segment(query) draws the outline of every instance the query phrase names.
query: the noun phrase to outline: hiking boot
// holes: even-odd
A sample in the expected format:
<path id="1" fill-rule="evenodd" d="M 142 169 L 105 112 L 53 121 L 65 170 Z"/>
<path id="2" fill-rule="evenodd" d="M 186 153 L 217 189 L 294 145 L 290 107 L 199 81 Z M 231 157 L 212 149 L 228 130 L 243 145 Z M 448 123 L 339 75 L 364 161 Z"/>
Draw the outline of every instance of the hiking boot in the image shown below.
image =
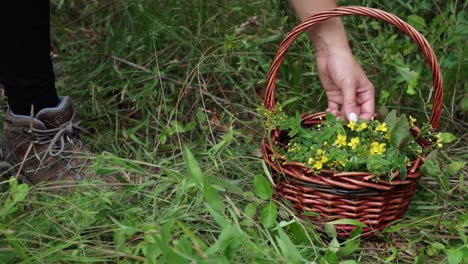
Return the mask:
<path id="1" fill-rule="evenodd" d="M 55 181 L 74 183 L 90 176 L 86 171 L 86 165 L 89 165 L 89 153 L 78 136 L 79 132 L 85 131 L 75 119 L 75 112 L 70 97 L 60 97 L 58 106 L 51 108 L 46 108 L 41 110 L 34 116 L 16 115 L 8 108 L 5 118 L 3 150 L 4 159 L 11 164 L 14 164 L 20 178 L 31 184 Z"/>

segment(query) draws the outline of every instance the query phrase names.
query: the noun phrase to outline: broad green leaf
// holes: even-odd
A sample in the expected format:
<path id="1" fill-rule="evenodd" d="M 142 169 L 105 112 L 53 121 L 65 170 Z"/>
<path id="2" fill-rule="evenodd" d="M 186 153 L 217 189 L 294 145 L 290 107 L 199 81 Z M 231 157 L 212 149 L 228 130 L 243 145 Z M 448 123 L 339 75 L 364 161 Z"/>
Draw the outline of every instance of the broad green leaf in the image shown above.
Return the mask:
<path id="1" fill-rule="evenodd" d="M 280 228 L 278 229 L 279 237 L 276 238 L 279 246 L 286 260 L 288 260 L 288 263 L 303 263 L 302 257 L 299 251 L 296 246 L 291 240 L 285 232 Z"/>
<path id="2" fill-rule="evenodd" d="M 264 226 L 268 228 L 273 227 L 276 222 L 277 211 L 277 207 L 274 201 L 271 201 L 267 203 L 262 210 L 261 215 L 261 222 L 262 222 Z"/>
<path id="3" fill-rule="evenodd" d="M 430 246 L 438 250 L 444 250 L 445 248 L 445 246 L 439 242 L 436 242 L 434 243 Z"/>
<path id="4" fill-rule="evenodd" d="M 462 251 L 458 249 L 454 249 L 452 248 L 447 250 L 447 255 L 448 263 L 451 264 L 456 264 L 461 263 L 463 256 Z"/>
<path id="5" fill-rule="evenodd" d="M 407 94 L 413 95 L 417 93 L 416 92 L 414 89 L 414 88 L 417 84 L 418 78 L 419 78 L 419 74 L 417 72 L 413 71 L 406 67 L 398 67 L 397 69 L 400 74 L 404 80 L 408 83 Z"/>
<path id="6" fill-rule="evenodd" d="M 397 115 L 396 110 L 393 110 L 389 112 L 385 118 L 385 121 L 389 129 L 392 130 L 396 124 L 397 120 Z"/>
<path id="7" fill-rule="evenodd" d="M 447 173 L 452 176 L 456 174 L 458 171 L 464 167 L 465 167 L 466 162 L 460 161 L 456 161 L 447 166 Z"/>
<path id="8" fill-rule="evenodd" d="M 360 244 L 360 236 L 362 231 L 362 227 L 357 227 L 351 231 L 348 239 L 344 242 L 344 246 L 339 250 L 338 255 L 339 256 L 345 256 L 349 255 L 353 253 L 359 248 Z"/>
<path id="9" fill-rule="evenodd" d="M 199 186 L 203 186 L 204 178 L 204 176 L 201 170 L 197 161 L 188 147 L 184 147 L 184 156 L 186 165 L 190 175 L 193 179 Z"/>
<path id="10" fill-rule="evenodd" d="M 441 143 L 445 144 L 453 142 L 456 138 L 456 136 L 450 133 L 446 132 L 442 133 L 440 133 L 440 139 Z"/>
<path id="11" fill-rule="evenodd" d="M 437 162 L 437 151 L 432 151 L 426 158 L 425 162 L 424 163 L 421 167 L 421 172 L 426 175 L 435 178 L 439 184 L 444 190 L 448 190 L 450 188 L 450 184 L 446 175 L 441 169 L 438 163 Z"/>
<path id="12" fill-rule="evenodd" d="M 221 214 L 224 210 L 225 206 L 223 200 L 220 196 L 217 191 L 212 185 L 205 181 L 204 186 L 204 196 L 206 203 L 208 203 L 216 212 Z"/>
<path id="13" fill-rule="evenodd" d="M 438 175 L 439 174 L 443 172 L 441 170 L 437 163 L 437 151 L 432 151 L 426 158 L 425 162 L 424 163 L 421 167 L 421 173 L 422 171 L 425 175 L 433 177 L 437 177 Z"/>
<path id="14" fill-rule="evenodd" d="M 262 199 L 264 200 L 269 199 L 272 197 L 273 193 L 270 183 L 262 176 L 261 175 L 257 175 L 254 179 L 254 190 L 257 196 Z"/>
<path id="15" fill-rule="evenodd" d="M 324 229 L 327 235 L 332 238 L 336 238 L 337 237 L 337 233 L 336 229 L 334 225 L 329 223 L 327 223 L 324 225 Z"/>
<path id="16" fill-rule="evenodd" d="M 408 121 L 405 114 L 402 114 L 396 123 L 391 132 L 390 138 L 390 142 L 393 147 L 400 149 L 404 146 L 405 146 L 411 136 L 410 132 L 409 127 Z"/>
<path id="17" fill-rule="evenodd" d="M 378 120 L 382 122 L 383 122 L 389 113 L 388 109 L 384 106 L 382 106 L 378 109 L 377 114 L 377 120 Z"/>
<path id="18" fill-rule="evenodd" d="M 257 205 L 253 203 L 248 203 L 250 204 L 247 204 L 244 210 L 244 212 L 248 217 L 252 218 L 256 215 L 257 209 Z"/>
<path id="19" fill-rule="evenodd" d="M 328 249 L 333 252 L 336 253 L 338 252 L 340 248 L 340 244 L 337 239 L 336 237 L 332 239 L 329 245 Z"/>
<path id="20" fill-rule="evenodd" d="M 323 257 L 325 261 L 323 262 L 319 261 L 319 263 L 337 264 L 339 263 L 339 259 L 336 253 L 328 249 Z"/>
<path id="21" fill-rule="evenodd" d="M 408 16 L 408 23 L 415 27 L 417 29 L 424 29 L 426 26 L 425 20 L 421 17 L 417 15 L 412 15 Z"/>
<path id="22" fill-rule="evenodd" d="M 223 215 L 217 212 L 207 203 L 205 205 L 209 212 L 212 216 L 215 221 L 221 228 L 224 228 L 231 225 L 231 221 Z"/>

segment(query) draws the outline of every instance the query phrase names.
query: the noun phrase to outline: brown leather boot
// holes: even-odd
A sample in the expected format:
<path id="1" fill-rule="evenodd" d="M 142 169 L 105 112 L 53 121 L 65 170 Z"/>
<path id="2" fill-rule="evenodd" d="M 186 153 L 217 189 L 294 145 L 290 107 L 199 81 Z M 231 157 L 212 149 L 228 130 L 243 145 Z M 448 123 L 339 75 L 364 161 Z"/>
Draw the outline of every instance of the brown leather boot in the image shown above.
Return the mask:
<path id="1" fill-rule="evenodd" d="M 70 97 L 60 97 L 59 103 L 58 107 L 42 109 L 33 117 L 22 115 L 17 115 L 8 109 L 5 117 L 4 136 L 4 146 L 3 151 L 4 159 L 11 164 L 14 164 L 18 173 L 23 179 L 31 184 L 36 184 L 42 182 L 58 181 L 62 182 L 75 183 L 91 175 L 86 172 L 86 167 L 89 163 L 89 153 L 78 136 L 79 132 L 85 131 L 75 119 L 75 112 Z"/>

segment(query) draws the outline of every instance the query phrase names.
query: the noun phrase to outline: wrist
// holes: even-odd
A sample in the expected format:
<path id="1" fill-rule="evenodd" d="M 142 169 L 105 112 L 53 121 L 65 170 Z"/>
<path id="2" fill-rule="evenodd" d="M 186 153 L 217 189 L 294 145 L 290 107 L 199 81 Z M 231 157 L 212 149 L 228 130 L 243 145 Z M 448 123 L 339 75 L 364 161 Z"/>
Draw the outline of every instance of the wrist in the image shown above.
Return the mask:
<path id="1" fill-rule="evenodd" d="M 307 31 L 308 34 L 318 53 L 319 52 L 330 51 L 338 49 L 340 50 L 345 49 L 350 49 L 347 38 L 345 30 L 340 18 L 334 18 L 322 22 L 316 25 Z"/>

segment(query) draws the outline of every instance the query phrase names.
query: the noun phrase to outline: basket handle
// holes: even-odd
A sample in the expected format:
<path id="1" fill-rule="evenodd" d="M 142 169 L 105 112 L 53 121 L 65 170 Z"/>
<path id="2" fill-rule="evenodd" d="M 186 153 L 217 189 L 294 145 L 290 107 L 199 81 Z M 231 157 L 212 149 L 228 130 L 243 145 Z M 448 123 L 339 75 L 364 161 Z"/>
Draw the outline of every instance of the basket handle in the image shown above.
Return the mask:
<path id="1" fill-rule="evenodd" d="M 434 129 L 438 129 L 441 115 L 443 92 L 443 80 L 439 64 L 433 50 L 427 40 L 413 27 L 393 14 L 378 9 L 355 6 L 349 6 L 347 7 L 339 7 L 326 11 L 318 13 L 309 17 L 294 28 L 285 38 L 281 43 L 277 51 L 267 76 L 265 98 L 264 104 L 267 109 L 274 112 L 275 104 L 275 100 L 274 96 L 278 71 L 289 47 L 298 37 L 302 33 L 312 26 L 331 18 L 349 15 L 355 15 L 366 16 L 379 19 L 393 25 L 411 37 L 416 43 L 429 64 L 432 74 L 434 91 L 433 106 L 429 122 Z"/>

